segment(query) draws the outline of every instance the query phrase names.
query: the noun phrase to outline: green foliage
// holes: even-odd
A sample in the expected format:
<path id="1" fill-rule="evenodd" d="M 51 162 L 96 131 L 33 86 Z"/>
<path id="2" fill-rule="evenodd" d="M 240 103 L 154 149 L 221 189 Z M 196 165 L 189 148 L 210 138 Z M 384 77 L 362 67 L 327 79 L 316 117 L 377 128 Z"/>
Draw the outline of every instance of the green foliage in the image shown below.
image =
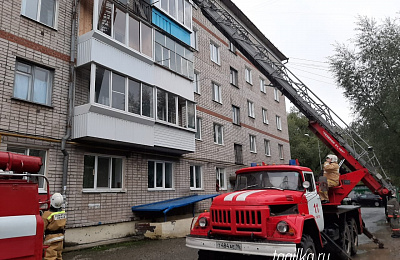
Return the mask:
<path id="1" fill-rule="evenodd" d="M 400 152 L 400 26 L 399 19 L 392 19 L 388 18 L 379 25 L 375 20 L 360 16 L 356 29 L 358 33 L 352 41 L 355 45 L 351 47 L 340 44 L 336 45 L 336 54 L 330 58 L 330 65 L 339 86 L 344 89 L 344 94 L 350 101 L 359 118 L 353 124 L 357 129 L 359 133 L 374 149 L 375 153 L 386 171 L 399 186 L 400 178 L 398 171 L 400 167 L 400 161 L 397 156 Z"/>
<path id="2" fill-rule="evenodd" d="M 289 138 L 290 142 L 291 156 L 294 159 L 298 159 L 301 165 L 311 168 L 317 176 L 321 171 L 320 159 L 321 157 L 321 165 L 325 161 L 324 159 L 329 152 L 329 150 L 308 128 L 308 120 L 300 111 L 293 107 L 287 117 L 288 121 Z"/>

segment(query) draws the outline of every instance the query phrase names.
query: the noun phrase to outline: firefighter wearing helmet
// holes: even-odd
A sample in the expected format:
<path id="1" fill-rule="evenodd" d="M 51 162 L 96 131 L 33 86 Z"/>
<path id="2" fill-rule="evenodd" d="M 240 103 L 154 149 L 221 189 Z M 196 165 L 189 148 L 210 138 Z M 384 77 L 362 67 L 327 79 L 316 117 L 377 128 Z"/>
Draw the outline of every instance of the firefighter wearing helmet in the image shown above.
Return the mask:
<path id="1" fill-rule="evenodd" d="M 62 208 L 64 201 L 63 197 L 60 193 L 56 193 L 52 195 L 50 203 L 50 210 L 44 212 L 42 216 L 44 223 L 44 233 L 45 231 L 44 245 L 50 246 L 46 250 L 45 260 L 52 260 L 56 259 L 58 260 L 62 260 L 62 255 L 64 235 L 65 231 L 66 219 L 66 213 Z"/>
<path id="2" fill-rule="evenodd" d="M 326 189 L 320 189 L 319 195 L 320 195 L 322 204 L 323 203 L 329 203 L 328 190 L 329 188 L 334 187 L 339 185 L 339 181 L 340 175 L 339 170 L 338 159 L 336 155 L 329 154 L 326 159 L 326 161 L 324 164 L 324 171 L 323 176 L 326 177 L 327 184 L 325 188 Z"/>
<path id="3" fill-rule="evenodd" d="M 400 238 L 400 223 L 399 219 L 400 215 L 400 208 L 399 203 L 397 200 L 395 193 L 392 193 L 390 199 L 387 203 L 387 212 L 391 229 L 392 229 L 392 235 L 390 235 L 394 238 Z"/>

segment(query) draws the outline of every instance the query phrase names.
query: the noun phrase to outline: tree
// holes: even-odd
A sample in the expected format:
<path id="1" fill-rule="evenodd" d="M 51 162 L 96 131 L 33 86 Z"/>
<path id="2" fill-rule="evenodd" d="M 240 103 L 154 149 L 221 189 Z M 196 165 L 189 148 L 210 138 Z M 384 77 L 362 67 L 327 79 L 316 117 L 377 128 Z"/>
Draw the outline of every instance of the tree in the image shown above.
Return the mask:
<path id="1" fill-rule="evenodd" d="M 349 100 L 358 116 L 357 122 L 354 122 L 363 138 L 371 145 L 384 168 L 399 184 L 400 178 L 398 171 L 400 167 L 400 161 L 397 157 L 400 153 L 400 112 L 399 108 L 400 102 L 400 28 L 399 19 L 392 19 L 388 18 L 379 25 L 375 20 L 364 17 L 359 17 L 356 30 L 358 32 L 353 40 L 354 46 L 350 47 L 343 44 L 336 44 L 335 54 L 330 59 L 330 64 L 335 78 L 339 86 L 344 89 L 344 94 Z"/>
<path id="2" fill-rule="evenodd" d="M 309 120 L 296 108 L 292 107 L 290 112 L 287 117 L 288 123 L 289 136 L 291 153 L 292 158 L 298 159 L 301 165 L 311 168 L 316 175 L 321 172 L 321 166 L 325 160 L 324 159 L 329 152 L 329 149 L 324 145 L 319 140 L 308 128 L 308 124 Z M 320 163 L 320 157 L 322 161 Z"/>

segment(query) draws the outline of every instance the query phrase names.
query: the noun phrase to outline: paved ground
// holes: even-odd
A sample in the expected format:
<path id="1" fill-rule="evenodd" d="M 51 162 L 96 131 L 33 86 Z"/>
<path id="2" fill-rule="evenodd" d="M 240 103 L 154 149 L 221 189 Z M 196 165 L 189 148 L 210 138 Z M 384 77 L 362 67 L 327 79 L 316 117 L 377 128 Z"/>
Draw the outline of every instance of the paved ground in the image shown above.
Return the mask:
<path id="1" fill-rule="evenodd" d="M 141 260 L 168 260 L 172 259 L 197 260 L 197 250 L 185 247 L 185 239 L 179 238 L 180 239 L 160 240 L 148 240 L 122 243 L 110 246 L 100 246 L 89 249 L 64 253 L 63 260 L 111 260 L 115 259 L 122 260 L 128 259 Z M 362 214 L 366 225 L 373 234 L 385 244 L 385 249 L 379 249 L 377 245 L 370 241 L 366 236 L 362 235 L 360 237 L 359 249 L 358 254 L 352 259 L 357 260 L 373 260 L 400 259 L 400 239 L 395 239 L 390 237 L 390 229 L 385 220 L 383 208 L 362 208 Z"/>

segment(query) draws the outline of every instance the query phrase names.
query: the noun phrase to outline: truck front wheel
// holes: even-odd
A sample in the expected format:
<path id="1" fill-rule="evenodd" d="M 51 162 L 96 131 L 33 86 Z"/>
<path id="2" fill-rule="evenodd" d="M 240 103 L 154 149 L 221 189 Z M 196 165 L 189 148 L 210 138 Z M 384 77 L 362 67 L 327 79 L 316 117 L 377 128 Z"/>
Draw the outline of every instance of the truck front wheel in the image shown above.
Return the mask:
<path id="1" fill-rule="evenodd" d="M 299 254 L 300 252 L 301 256 L 305 255 L 304 259 L 309 259 L 308 256 L 311 254 L 314 256 L 310 258 L 311 259 L 316 259 L 316 251 L 314 243 L 312 237 L 307 234 L 303 234 L 302 239 L 301 237 L 301 242 L 302 243 L 298 244 Z"/>

